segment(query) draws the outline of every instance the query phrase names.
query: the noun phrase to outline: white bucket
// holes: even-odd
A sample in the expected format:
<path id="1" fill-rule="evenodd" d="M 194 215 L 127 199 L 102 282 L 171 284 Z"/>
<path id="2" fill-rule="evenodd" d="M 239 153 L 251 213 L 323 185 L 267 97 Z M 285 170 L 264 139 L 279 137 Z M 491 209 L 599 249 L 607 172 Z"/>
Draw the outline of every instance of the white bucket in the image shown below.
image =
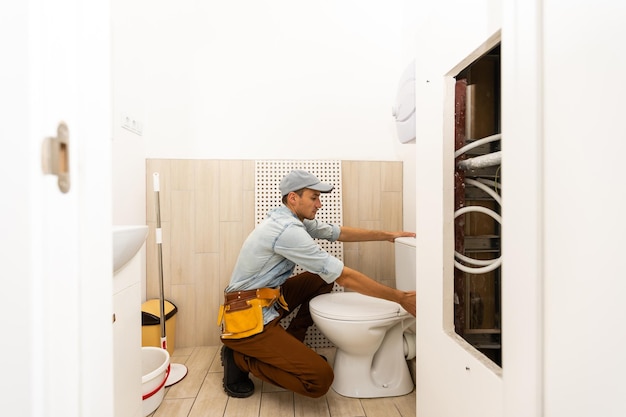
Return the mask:
<path id="1" fill-rule="evenodd" d="M 164 394 L 164 386 L 169 373 L 170 357 L 167 350 L 157 347 L 142 347 L 142 405 L 143 417 L 147 416 L 156 410 L 163 400 Z"/>

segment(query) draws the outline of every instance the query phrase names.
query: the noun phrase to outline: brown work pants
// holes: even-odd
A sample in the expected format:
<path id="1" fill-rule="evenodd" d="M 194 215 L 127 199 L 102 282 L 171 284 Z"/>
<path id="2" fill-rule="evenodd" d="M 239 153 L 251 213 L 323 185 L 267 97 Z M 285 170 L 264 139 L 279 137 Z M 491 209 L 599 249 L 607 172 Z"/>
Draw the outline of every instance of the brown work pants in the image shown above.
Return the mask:
<path id="1" fill-rule="evenodd" d="M 303 343 L 307 329 L 313 322 L 309 310 L 309 301 L 317 295 L 331 292 L 333 285 L 325 282 L 317 275 L 306 272 L 288 279 L 282 286 L 282 293 L 291 311 L 300 305 L 299 310 L 286 331 L 280 324 L 280 317 L 265 325 L 263 332 L 243 339 L 222 339 L 223 343 L 234 351 L 234 360 L 239 368 L 254 375 L 262 380 L 308 397 L 316 398 L 326 394 L 332 383 L 334 376 L 332 369 L 322 357 Z"/>

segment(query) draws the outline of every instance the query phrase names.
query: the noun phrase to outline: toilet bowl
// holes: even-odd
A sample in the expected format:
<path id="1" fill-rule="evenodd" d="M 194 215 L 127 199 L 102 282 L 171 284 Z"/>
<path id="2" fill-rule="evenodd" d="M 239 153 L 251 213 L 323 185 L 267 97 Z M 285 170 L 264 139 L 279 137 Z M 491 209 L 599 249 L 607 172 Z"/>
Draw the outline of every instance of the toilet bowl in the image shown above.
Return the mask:
<path id="1" fill-rule="evenodd" d="M 334 364 L 335 379 L 331 387 L 338 393 L 346 397 L 365 398 L 387 397 L 404 395 L 411 392 L 414 386 L 407 362 L 407 355 L 414 354 L 415 339 L 405 337 L 405 331 L 415 324 L 415 319 L 397 303 L 352 292 L 335 292 L 318 296 L 311 300 L 309 305 L 312 318 L 317 327 L 337 347 Z"/>

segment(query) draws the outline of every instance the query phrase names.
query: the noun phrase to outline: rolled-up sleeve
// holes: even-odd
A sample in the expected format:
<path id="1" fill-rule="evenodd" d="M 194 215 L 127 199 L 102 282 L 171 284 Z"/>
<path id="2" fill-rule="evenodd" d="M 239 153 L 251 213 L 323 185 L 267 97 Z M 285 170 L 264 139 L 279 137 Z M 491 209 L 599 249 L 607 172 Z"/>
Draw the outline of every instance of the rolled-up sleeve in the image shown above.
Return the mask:
<path id="1" fill-rule="evenodd" d="M 313 239 L 304 227 L 297 225 L 291 225 L 284 230 L 277 239 L 274 246 L 275 252 L 295 263 L 309 272 L 320 275 L 326 282 L 330 283 L 337 279 L 341 274 L 344 266 L 343 262 L 322 249 Z M 332 233 L 332 227 L 326 231 Z"/>
<path id="2" fill-rule="evenodd" d="M 314 238 L 323 239 L 333 242 L 338 240 L 341 230 L 338 225 L 323 223 L 315 219 L 313 220 L 307 220 L 305 219 L 303 224 L 307 231 L 309 235 Z"/>

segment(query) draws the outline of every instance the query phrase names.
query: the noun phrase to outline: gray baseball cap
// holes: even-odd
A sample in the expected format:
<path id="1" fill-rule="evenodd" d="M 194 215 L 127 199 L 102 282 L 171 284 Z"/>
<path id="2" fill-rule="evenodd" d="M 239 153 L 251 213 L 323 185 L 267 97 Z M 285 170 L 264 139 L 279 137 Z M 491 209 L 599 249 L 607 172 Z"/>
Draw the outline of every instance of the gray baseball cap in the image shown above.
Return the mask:
<path id="1" fill-rule="evenodd" d="M 329 184 L 323 183 L 314 175 L 304 170 L 293 170 L 282 179 L 279 186 L 281 196 L 285 196 L 290 192 L 296 191 L 305 188 L 307 188 L 325 193 L 331 192 L 334 188 L 334 186 Z"/>

